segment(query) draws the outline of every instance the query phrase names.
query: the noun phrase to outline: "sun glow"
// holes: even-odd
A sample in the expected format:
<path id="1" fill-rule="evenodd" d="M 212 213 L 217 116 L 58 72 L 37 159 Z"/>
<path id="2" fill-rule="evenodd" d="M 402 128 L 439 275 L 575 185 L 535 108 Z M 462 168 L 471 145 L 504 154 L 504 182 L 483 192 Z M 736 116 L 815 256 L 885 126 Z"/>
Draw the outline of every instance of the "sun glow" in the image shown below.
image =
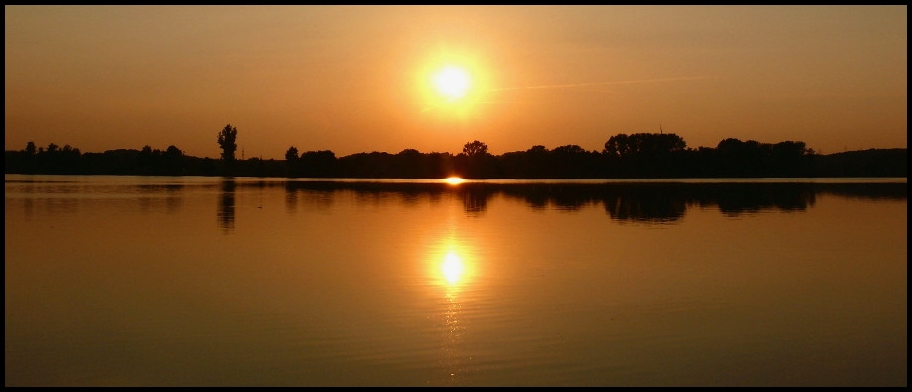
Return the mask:
<path id="1" fill-rule="evenodd" d="M 451 102 L 465 97 L 471 85 L 471 81 L 469 75 L 466 70 L 460 67 L 450 65 L 443 68 L 433 75 L 433 84 L 437 92 Z"/>
<path id="2" fill-rule="evenodd" d="M 415 82 L 416 100 L 421 106 L 421 112 L 430 114 L 448 120 L 454 118 L 474 118 L 480 115 L 480 110 L 487 101 L 491 74 L 489 69 L 475 58 L 463 53 L 450 52 L 435 55 L 422 62 L 417 70 Z"/>
<path id="3" fill-rule="evenodd" d="M 442 241 L 428 256 L 427 271 L 432 282 L 444 288 L 448 294 L 454 294 L 463 290 L 474 278 L 476 272 L 474 252 L 471 247 L 451 236 L 447 236 Z"/>
<path id="4" fill-rule="evenodd" d="M 449 184 L 453 185 L 457 185 L 463 183 L 465 180 L 459 177 L 449 177 L 444 180 Z"/>

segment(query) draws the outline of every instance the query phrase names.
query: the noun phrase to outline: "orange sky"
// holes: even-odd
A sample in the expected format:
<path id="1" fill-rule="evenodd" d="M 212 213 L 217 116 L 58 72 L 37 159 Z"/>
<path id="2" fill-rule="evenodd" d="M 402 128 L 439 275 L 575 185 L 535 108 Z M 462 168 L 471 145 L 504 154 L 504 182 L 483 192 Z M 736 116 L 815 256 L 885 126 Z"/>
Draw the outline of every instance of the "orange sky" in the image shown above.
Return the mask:
<path id="1" fill-rule="evenodd" d="M 290 145 L 301 151 L 332 150 L 338 157 L 372 151 L 396 153 L 408 148 L 424 152 L 460 152 L 467 141 L 482 140 L 493 154 L 526 150 L 536 144 L 552 148 L 573 143 L 599 152 L 608 138 L 619 133 L 671 132 L 683 137 L 689 147 L 713 147 L 727 137 L 771 143 L 795 139 L 824 154 L 848 150 L 907 147 L 907 6 L 459 6 L 5 6 L 5 53 L 6 64 L 5 149 L 21 151 L 29 140 L 40 146 L 68 144 L 85 152 L 149 146 L 163 150 L 173 144 L 191 156 L 218 158 L 217 134 L 228 122 L 238 128 L 238 156 L 282 159 Z M 471 79 L 466 97 L 449 102 L 432 89 L 431 74 L 446 64 L 462 67 Z"/>

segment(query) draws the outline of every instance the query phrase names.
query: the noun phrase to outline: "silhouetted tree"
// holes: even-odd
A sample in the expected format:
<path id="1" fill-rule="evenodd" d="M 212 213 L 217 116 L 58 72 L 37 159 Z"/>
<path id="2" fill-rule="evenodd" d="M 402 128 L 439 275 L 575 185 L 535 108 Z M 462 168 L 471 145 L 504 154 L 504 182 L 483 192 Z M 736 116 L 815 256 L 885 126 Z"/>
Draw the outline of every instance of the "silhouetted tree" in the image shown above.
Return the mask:
<path id="1" fill-rule="evenodd" d="M 25 150 L 28 155 L 34 155 L 37 153 L 37 149 L 35 143 L 32 141 L 28 141 L 27 145 Z"/>
<path id="2" fill-rule="evenodd" d="M 334 153 L 329 150 L 321 150 L 317 151 L 308 151 L 301 154 L 299 160 L 304 176 L 311 177 L 325 178 L 334 176 L 336 167 L 336 158 Z"/>
<path id="3" fill-rule="evenodd" d="M 477 140 L 465 144 L 463 149 L 463 153 L 470 157 L 485 155 L 487 155 L 488 146 L 484 143 Z"/>
<path id="4" fill-rule="evenodd" d="M 170 146 L 166 149 L 165 154 L 169 156 L 181 156 L 184 154 L 183 153 L 180 149 L 173 145 L 168 145 Z"/>
<path id="5" fill-rule="evenodd" d="M 139 155 L 137 159 L 137 163 L 139 174 L 144 175 L 150 175 L 155 174 L 153 149 L 149 145 L 145 145 L 140 151 Z"/>
<path id="6" fill-rule="evenodd" d="M 184 157 L 183 153 L 180 149 L 173 145 L 169 145 L 165 151 L 161 155 L 161 169 L 163 174 L 168 175 L 185 175 Z"/>
<path id="7" fill-rule="evenodd" d="M 415 149 L 404 149 L 392 157 L 391 166 L 392 170 L 391 175 L 397 178 L 429 178 L 434 177 L 432 169 L 430 168 L 425 156 Z"/>
<path id="8" fill-rule="evenodd" d="M 618 158 L 628 156 L 631 152 L 629 143 L 628 142 L 628 134 L 618 134 L 609 138 L 609 140 L 605 143 L 603 153 L 611 157 L 616 157 Z"/>
<path id="9" fill-rule="evenodd" d="M 779 177 L 796 176 L 804 174 L 804 170 L 810 163 L 810 158 L 814 153 L 812 149 L 807 148 L 805 143 L 800 141 L 785 141 L 771 145 L 771 161 L 770 165 L 771 175 Z"/>
<path id="10" fill-rule="evenodd" d="M 553 175 L 562 178 L 579 178 L 594 177 L 598 175 L 598 170 L 602 156 L 596 151 L 589 152 L 578 145 L 564 145 L 551 150 L 549 164 L 553 171 Z"/>
<path id="11" fill-rule="evenodd" d="M 683 151 L 686 147 L 685 141 L 677 135 L 672 133 L 638 133 L 633 135 L 619 134 L 611 137 L 605 144 L 603 152 L 610 156 L 623 158 L 628 156 L 637 155 L 653 155 L 662 154 L 679 151 Z"/>
<path id="12" fill-rule="evenodd" d="M 226 161 L 235 161 L 235 154 L 237 147 L 236 141 L 237 131 L 236 127 L 232 127 L 229 123 L 219 132 L 217 141 L 220 147 L 223 151 L 222 154 L 222 159 Z"/>
<path id="13" fill-rule="evenodd" d="M 285 155 L 285 159 L 288 161 L 294 161 L 298 159 L 298 151 L 296 147 L 292 146 L 286 151 Z"/>
<path id="14" fill-rule="evenodd" d="M 457 158 L 454 163 L 454 173 L 465 178 L 498 178 L 500 175 L 500 164 L 497 158 L 488 153 L 488 146 L 484 143 L 477 140 L 465 144 L 463 151 Z"/>
<path id="15" fill-rule="evenodd" d="M 62 151 L 64 154 L 73 155 L 77 156 L 81 154 L 78 148 L 74 148 L 67 144 L 63 147 Z"/>
<path id="16" fill-rule="evenodd" d="M 570 156 L 576 154 L 584 154 L 588 152 L 579 145 L 565 145 L 563 146 L 559 146 L 552 150 L 552 154 L 553 153 L 557 155 Z"/>
<path id="17" fill-rule="evenodd" d="M 285 159 L 286 175 L 293 178 L 302 176 L 302 166 L 297 148 L 291 145 L 285 153 Z"/>
<path id="18" fill-rule="evenodd" d="M 545 154 L 549 151 L 548 150 L 544 145 L 535 145 L 526 151 L 528 152 L 526 153 L 535 154 Z"/>

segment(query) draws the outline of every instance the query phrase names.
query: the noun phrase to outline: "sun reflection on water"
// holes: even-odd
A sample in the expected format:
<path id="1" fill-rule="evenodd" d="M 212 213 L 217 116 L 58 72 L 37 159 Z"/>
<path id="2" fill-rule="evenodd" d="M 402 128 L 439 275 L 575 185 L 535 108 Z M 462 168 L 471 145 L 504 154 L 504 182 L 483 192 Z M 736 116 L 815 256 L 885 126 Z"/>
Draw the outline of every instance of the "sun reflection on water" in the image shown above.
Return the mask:
<path id="1" fill-rule="evenodd" d="M 448 236 L 430 256 L 430 271 L 431 279 L 436 285 L 444 288 L 447 295 L 457 293 L 469 283 L 474 273 L 473 260 L 473 254 L 465 243 L 454 238 L 454 236 Z"/>
<path id="2" fill-rule="evenodd" d="M 465 267 L 462 258 L 453 252 L 448 252 L 444 258 L 444 261 L 441 267 L 442 273 L 447 283 L 451 286 L 458 284 L 460 279 L 465 271 Z"/>
<path id="3" fill-rule="evenodd" d="M 444 180 L 444 181 L 451 185 L 457 185 L 462 183 L 466 181 L 462 178 L 458 177 L 449 177 Z"/>
<path id="4" fill-rule="evenodd" d="M 442 308 L 438 311 L 442 318 L 440 327 L 443 333 L 439 360 L 444 372 L 441 376 L 445 379 L 444 384 L 454 386 L 462 385 L 466 380 L 466 374 L 470 365 L 471 357 L 465 350 L 465 334 L 467 330 L 466 319 L 464 312 L 467 290 L 474 274 L 474 254 L 471 249 L 464 241 L 459 241 L 451 232 L 440 244 L 436 251 L 430 255 L 432 282 L 442 290 L 436 293 L 440 296 Z"/>

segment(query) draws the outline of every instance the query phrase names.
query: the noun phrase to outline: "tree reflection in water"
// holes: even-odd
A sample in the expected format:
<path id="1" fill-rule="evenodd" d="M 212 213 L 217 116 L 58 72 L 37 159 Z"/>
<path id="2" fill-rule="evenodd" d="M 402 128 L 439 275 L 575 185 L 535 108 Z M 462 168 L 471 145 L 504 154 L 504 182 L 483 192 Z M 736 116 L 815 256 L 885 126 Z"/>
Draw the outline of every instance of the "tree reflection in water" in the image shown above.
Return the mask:
<path id="1" fill-rule="evenodd" d="M 235 190 L 237 185 L 234 178 L 223 178 L 220 184 L 220 193 L 217 216 L 219 225 L 225 234 L 229 234 L 233 232 L 235 227 Z"/>
<path id="2" fill-rule="evenodd" d="M 689 207 L 715 208 L 728 217 L 767 211 L 802 212 L 814 206 L 819 194 L 833 194 L 844 197 L 904 199 L 908 196 L 905 182 L 833 183 L 813 181 L 777 181 L 773 179 L 750 181 L 722 180 L 668 181 L 517 181 L 503 180 L 466 181 L 454 184 L 446 181 L 310 181 L 292 182 L 287 185 L 290 192 L 299 189 L 313 191 L 346 189 L 364 197 L 393 193 L 413 195 L 422 194 L 435 198 L 447 193 L 459 195 L 463 201 L 464 211 L 468 216 L 479 217 L 487 210 L 489 200 L 497 195 L 524 200 L 531 209 L 553 209 L 572 212 L 584 207 L 601 205 L 610 219 L 621 222 L 634 222 L 672 224 L 683 218 Z"/>

